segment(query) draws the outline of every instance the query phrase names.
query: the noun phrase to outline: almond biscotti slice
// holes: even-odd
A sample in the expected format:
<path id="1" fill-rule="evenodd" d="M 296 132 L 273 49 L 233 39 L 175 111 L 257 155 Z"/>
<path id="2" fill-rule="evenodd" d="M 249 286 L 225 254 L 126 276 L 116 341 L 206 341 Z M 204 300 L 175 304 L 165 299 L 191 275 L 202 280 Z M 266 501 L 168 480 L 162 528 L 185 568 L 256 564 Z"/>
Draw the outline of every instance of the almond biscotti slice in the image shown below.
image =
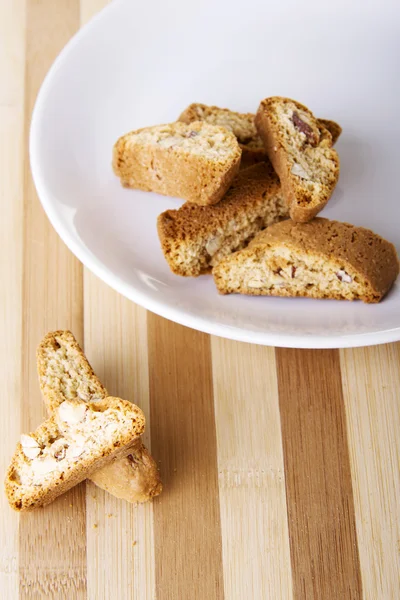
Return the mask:
<path id="1" fill-rule="evenodd" d="M 178 120 L 187 123 L 191 123 L 195 121 L 204 121 L 211 124 L 224 127 L 233 132 L 237 138 L 242 151 L 242 155 L 240 169 L 245 168 L 259 162 L 268 162 L 269 159 L 255 125 L 255 114 L 251 113 L 238 113 L 225 108 L 221 108 L 214 106 L 209 106 L 198 103 L 193 103 L 183 111 Z M 333 144 L 336 142 L 342 130 L 340 126 L 333 121 L 318 119 L 331 134 Z"/>
<path id="2" fill-rule="evenodd" d="M 70 400 L 62 402 L 55 411 L 53 415 L 32 433 L 22 436 L 7 472 L 5 484 L 7 497 L 12 508 L 19 511 L 30 510 L 47 504 L 113 460 L 127 455 L 139 437 L 144 431 L 145 419 L 141 410 L 131 403 L 117 398 L 109 397 L 100 401 L 83 403 Z"/>
<path id="3" fill-rule="evenodd" d="M 71 401 L 84 403 L 101 401 L 108 397 L 107 391 L 97 377 L 72 333 L 68 331 L 57 331 L 47 334 L 40 344 L 37 351 L 37 362 L 40 386 L 49 415 L 53 415 L 63 401 Z M 90 478 L 96 485 L 117 497 L 133 503 L 138 502 L 145 502 L 159 494 L 162 489 L 158 468 L 154 460 L 139 438 L 129 455 L 114 461 L 93 473 Z"/>
<path id="4" fill-rule="evenodd" d="M 328 298 L 354 300 L 359 299 L 367 303 L 375 303 L 380 301 L 390 289 L 399 272 L 399 264 L 396 251 L 393 245 L 371 231 L 345 223 L 317 218 L 308 223 L 301 224 L 288 220 L 272 225 L 256 236 L 247 248 L 229 256 L 214 268 L 213 275 L 218 291 L 223 294 L 236 293 L 255 295 L 288 296 L 303 296 L 313 298 Z"/>
<path id="5" fill-rule="evenodd" d="M 242 150 L 241 164 L 241 168 L 245 168 L 259 162 L 264 162 L 269 160 L 264 148 L 262 141 L 257 132 L 254 121 L 255 115 L 251 113 L 238 113 L 225 108 L 221 108 L 214 106 L 209 106 L 198 103 L 193 103 L 185 109 L 179 117 L 179 121 L 189 124 L 196 121 L 202 121 L 214 125 L 223 127 L 231 132 L 235 135 Z"/>
<path id="6" fill-rule="evenodd" d="M 267 153 L 280 179 L 283 192 L 289 208 L 291 218 L 298 222 L 308 222 L 325 206 L 332 194 L 339 177 L 339 159 L 337 153 L 332 147 L 332 137 L 328 130 L 315 118 L 309 109 L 294 100 L 278 97 L 271 97 L 262 101 L 256 115 L 255 121 L 258 132 L 263 141 Z"/>
<path id="7" fill-rule="evenodd" d="M 273 223 L 289 215 L 282 195 L 279 180 L 270 163 L 260 163 L 240 172 L 235 179 L 231 188 L 220 202 L 213 206 L 202 207 L 187 203 L 177 210 L 168 210 L 158 216 L 158 232 L 163 252 L 171 269 L 175 274 L 185 276 L 196 276 L 206 273 L 224 257 L 246 245 L 260 230 Z"/>
<path id="8" fill-rule="evenodd" d="M 228 189 L 240 166 L 241 150 L 235 136 L 224 128 L 201 122 L 188 124 L 178 122 L 174 123 L 144 128 L 124 135 L 115 143 L 113 157 L 113 166 L 115 174 L 119 176 L 124 186 L 181 198 L 189 202 L 204 205 L 217 203 Z"/>

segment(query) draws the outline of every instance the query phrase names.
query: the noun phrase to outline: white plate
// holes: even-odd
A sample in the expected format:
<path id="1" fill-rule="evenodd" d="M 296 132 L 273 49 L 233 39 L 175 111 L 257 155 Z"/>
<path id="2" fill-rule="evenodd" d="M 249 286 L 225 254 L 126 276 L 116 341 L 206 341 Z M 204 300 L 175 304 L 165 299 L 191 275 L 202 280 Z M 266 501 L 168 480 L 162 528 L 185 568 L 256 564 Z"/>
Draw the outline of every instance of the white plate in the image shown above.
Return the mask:
<path id="1" fill-rule="evenodd" d="M 164 209 L 180 206 L 177 199 L 122 189 L 110 166 L 112 145 L 121 134 L 138 127 L 172 121 L 193 101 L 226 106 L 239 111 L 255 111 L 261 98 L 271 95 L 286 95 L 309 105 L 317 116 L 336 119 L 345 129 L 337 145 L 341 160 L 341 179 L 324 215 L 371 228 L 400 247 L 400 207 L 398 181 L 400 166 L 400 81 L 398 68 L 400 4 L 388 0 L 363 3 L 335 2 L 282 0 L 273 3 L 262 0 L 203 0 L 195 3 L 184 0 L 121 1 L 114 2 L 74 37 L 55 62 L 40 91 L 32 121 L 30 147 L 32 170 L 36 186 L 48 218 L 67 245 L 88 268 L 120 293 L 160 315 L 190 327 L 229 338 L 268 345 L 298 347 L 346 347 L 382 343 L 400 339 L 400 287 L 398 283 L 381 305 L 317 300 L 218 296 L 209 275 L 192 280 L 173 276 L 163 258 L 156 233 L 156 217 Z"/>

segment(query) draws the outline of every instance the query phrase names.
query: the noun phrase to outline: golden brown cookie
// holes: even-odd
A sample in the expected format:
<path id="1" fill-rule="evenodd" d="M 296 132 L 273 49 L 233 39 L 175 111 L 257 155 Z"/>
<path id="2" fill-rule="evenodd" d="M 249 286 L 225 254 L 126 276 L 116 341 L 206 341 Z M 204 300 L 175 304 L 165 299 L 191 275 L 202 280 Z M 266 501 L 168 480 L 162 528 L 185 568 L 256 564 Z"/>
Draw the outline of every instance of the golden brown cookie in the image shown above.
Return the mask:
<path id="1" fill-rule="evenodd" d="M 309 109 L 294 100 L 278 97 L 273 97 L 262 100 L 255 119 L 257 130 L 263 141 L 267 153 L 281 181 L 282 189 L 292 220 L 299 222 L 307 222 L 317 215 L 327 203 L 333 192 L 339 177 L 339 159 L 337 153 L 332 147 L 332 135 L 314 116 Z"/>
<path id="2" fill-rule="evenodd" d="M 193 103 L 183 111 L 178 120 L 186 123 L 190 123 L 196 121 L 204 121 L 210 124 L 223 127 L 233 132 L 237 139 L 242 150 L 242 155 L 240 168 L 243 169 L 259 162 L 269 162 L 269 159 L 255 125 L 255 114 L 251 113 L 239 113 L 225 108 L 221 108 L 214 106 L 209 106 L 198 103 Z M 335 144 L 342 130 L 340 126 L 333 121 L 318 119 L 331 134 L 333 143 Z"/>
<path id="3" fill-rule="evenodd" d="M 102 400 L 108 397 L 108 393 L 97 377 L 72 333 L 68 331 L 55 331 L 46 335 L 39 346 L 37 352 L 37 362 L 40 386 L 48 412 L 50 416 L 55 412 L 61 403 L 67 400 L 84 403 Z M 90 478 L 95 484 L 117 497 L 122 498 L 130 502 L 144 502 L 159 494 L 163 490 L 157 466 L 151 455 L 139 439 L 135 444 L 130 455 L 112 462 L 105 467 L 94 472 Z"/>
<path id="4" fill-rule="evenodd" d="M 113 166 L 115 174 L 120 177 L 122 185 L 131 188 L 154 192 L 183 199 L 190 202 L 202 205 L 215 204 L 221 199 L 229 187 L 240 166 L 241 151 L 235 136 L 225 129 L 202 122 L 188 124 L 177 122 L 175 123 L 144 128 L 124 135 L 115 144 L 113 154 Z"/>
<path id="5" fill-rule="evenodd" d="M 317 218 L 308 223 L 301 224 L 288 220 L 272 225 L 256 236 L 247 248 L 231 255 L 219 263 L 213 270 L 214 279 L 219 292 L 223 294 L 236 293 L 255 295 L 288 296 L 303 296 L 313 298 L 328 298 L 354 300 L 359 299 L 368 303 L 379 302 L 391 288 L 399 272 L 399 264 L 395 248 L 392 244 L 369 230 L 349 224 Z"/>
<path id="6" fill-rule="evenodd" d="M 92 402 L 65 400 L 56 408 L 53 415 L 32 433 L 22 435 L 7 472 L 5 484 L 7 497 L 11 506 L 17 511 L 30 510 L 47 504 L 88 477 L 94 472 L 116 459 L 120 459 L 128 454 L 138 438 L 144 432 L 145 420 L 142 411 L 132 403 L 116 398 L 109 397 Z"/>
<path id="7" fill-rule="evenodd" d="M 171 269 L 175 274 L 185 276 L 196 276 L 206 273 L 223 258 L 246 245 L 259 231 L 268 225 L 288 216 L 287 208 L 282 195 L 279 180 L 270 163 L 260 163 L 240 172 L 235 179 L 231 188 L 218 204 L 211 206 L 198 206 L 187 203 L 177 210 L 167 210 L 158 217 L 158 232 L 163 252 Z"/>

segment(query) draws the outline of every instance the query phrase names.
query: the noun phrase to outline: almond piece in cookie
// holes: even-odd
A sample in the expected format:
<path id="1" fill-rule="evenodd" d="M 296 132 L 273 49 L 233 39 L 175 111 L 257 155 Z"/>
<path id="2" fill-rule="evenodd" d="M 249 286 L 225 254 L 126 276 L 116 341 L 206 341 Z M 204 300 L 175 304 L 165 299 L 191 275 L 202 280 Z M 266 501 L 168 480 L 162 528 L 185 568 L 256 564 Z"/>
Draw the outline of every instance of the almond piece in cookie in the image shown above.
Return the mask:
<path id="1" fill-rule="evenodd" d="M 219 263 L 213 270 L 214 280 L 219 292 L 223 294 L 236 293 L 255 295 L 261 295 L 360 300 L 367 303 L 378 303 L 391 288 L 399 272 L 399 264 L 395 248 L 392 244 L 369 230 L 349 224 L 317 218 L 308 223 L 302 224 L 288 220 L 272 225 L 257 235 L 247 248 L 233 254 Z"/>
<path id="2" fill-rule="evenodd" d="M 317 215 L 327 203 L 333 192 L 339 177 L 339 159 L 337 153 L 332 147 L 333 141 L 330 132 L 313 115 L 309 109 L 294 100 L 278 97 L 271 97 L 262 101 L 255 118 L 256 126 L 267 153 L 280 179 L 283 193 L 289 209 L 291 219 L 297 222 L 307 222 Z"/>
<path id="3" fill-rule="evenodd" d="M 84 411 L 86 406 L 87 402 L 96 402 L 108 398 L 108 393 L 96 375 L 72 333 L 68 331 L 56 331 L 47 334 L 40 344 L 37 351 L 37 363 L 40 386 L 47 409 L 50 417 L 58 409 L 65 405 L 66 400 L 75 402 L 75 412 Z M 159 472 L 156 463 L 139 438 L 131 449 L 131 454 L 113 461 L 109 464 L 93 473 L 90 478 L 96 485 L 117 497 L 133 503 L 138 502 L 145 502 L 158 495 L 162 489 Z"/>
<path id="4" fill-rule="evenodd" d="M 114 171 L 125 187 L 155 192 L 166 195 L 178 197 L 190 202 L 202 205 L 215 204 L 221 199 L 229 187 L 240 166 L 241 150 L 235 136 L 224 128 L 201 122 L 187 123 L 178 122 L 174 123 L 144 128 L 127 134 L 121 137 L 114 146 L 113 161 Z"/>
<path id="5" fill-rule="evenodd" d="M 126 456 L 144 430 L 145 420 L 141 410 L 129 402 L 116 398 L 109 397 L 105 399 L 87 403 L 83 408 L 81 403 L 66 399 L 55 411 L 53 416 L 42 424 L 35 432 L 23 437 L 18 445 L 7 472 L 5 484 L 6 492 L 10 504 L 16 511 L 31 510 L 47 504 L 89 476 L 98 469 L 118 458 Z M 34 447 L 35 453 L 29 453 Z"/>

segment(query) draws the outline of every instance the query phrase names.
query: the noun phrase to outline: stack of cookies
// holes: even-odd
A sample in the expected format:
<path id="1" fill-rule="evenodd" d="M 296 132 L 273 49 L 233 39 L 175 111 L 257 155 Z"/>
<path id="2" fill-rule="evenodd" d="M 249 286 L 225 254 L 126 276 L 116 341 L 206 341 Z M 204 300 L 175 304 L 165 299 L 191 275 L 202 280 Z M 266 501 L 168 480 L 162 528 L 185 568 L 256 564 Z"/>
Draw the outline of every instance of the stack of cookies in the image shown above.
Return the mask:
<path id="1" fill-rule="evenodd" d="M 110 396 L 94 372 L 72 333 L 68 331 L 57 331 L 47 334 L 37 349 L 37 363 L 40 386 L 49 417 L 32 433 L 22 434 L 6 475 L 5 488 L 9 503 L 17 511 L 32 510 L 47 504 L 86 478 L 91 479 L 96 485 L 117 497 L 133 503 L 147 501 L 160 494 L 162 487 L 156 463 L 140 439 L 145 427 L 145 418 L 140 408 L 125 400 Z"/>
<path id="2" fill-rule="evenodd" d="M 308 108 L 293 99 L 273 97 L 262 100 L 256 114 L 243 114 L 212 106 L 192 103 L 175 123 L 141 129 L 121 137 L 114 146 L 113 168 L 124 186 L 179 197 L 186 201 L 178 210 L 167 210 L 158 217 L 158 233 L 164 255 L 172 271 L 177 275 L 194 277 L 212 272 L 217 289 L 221 294 L 238 293 L 252 295 L 298 296 L 379 302 L 391 288 L 399 272 L 399 263 L 394 246 L 371 231 L 348 224 L 315 217 L 331 198 L 339 177 L 339 157 L 333 146 L 343 130 L 335 121 L 316 118 Z"/>

